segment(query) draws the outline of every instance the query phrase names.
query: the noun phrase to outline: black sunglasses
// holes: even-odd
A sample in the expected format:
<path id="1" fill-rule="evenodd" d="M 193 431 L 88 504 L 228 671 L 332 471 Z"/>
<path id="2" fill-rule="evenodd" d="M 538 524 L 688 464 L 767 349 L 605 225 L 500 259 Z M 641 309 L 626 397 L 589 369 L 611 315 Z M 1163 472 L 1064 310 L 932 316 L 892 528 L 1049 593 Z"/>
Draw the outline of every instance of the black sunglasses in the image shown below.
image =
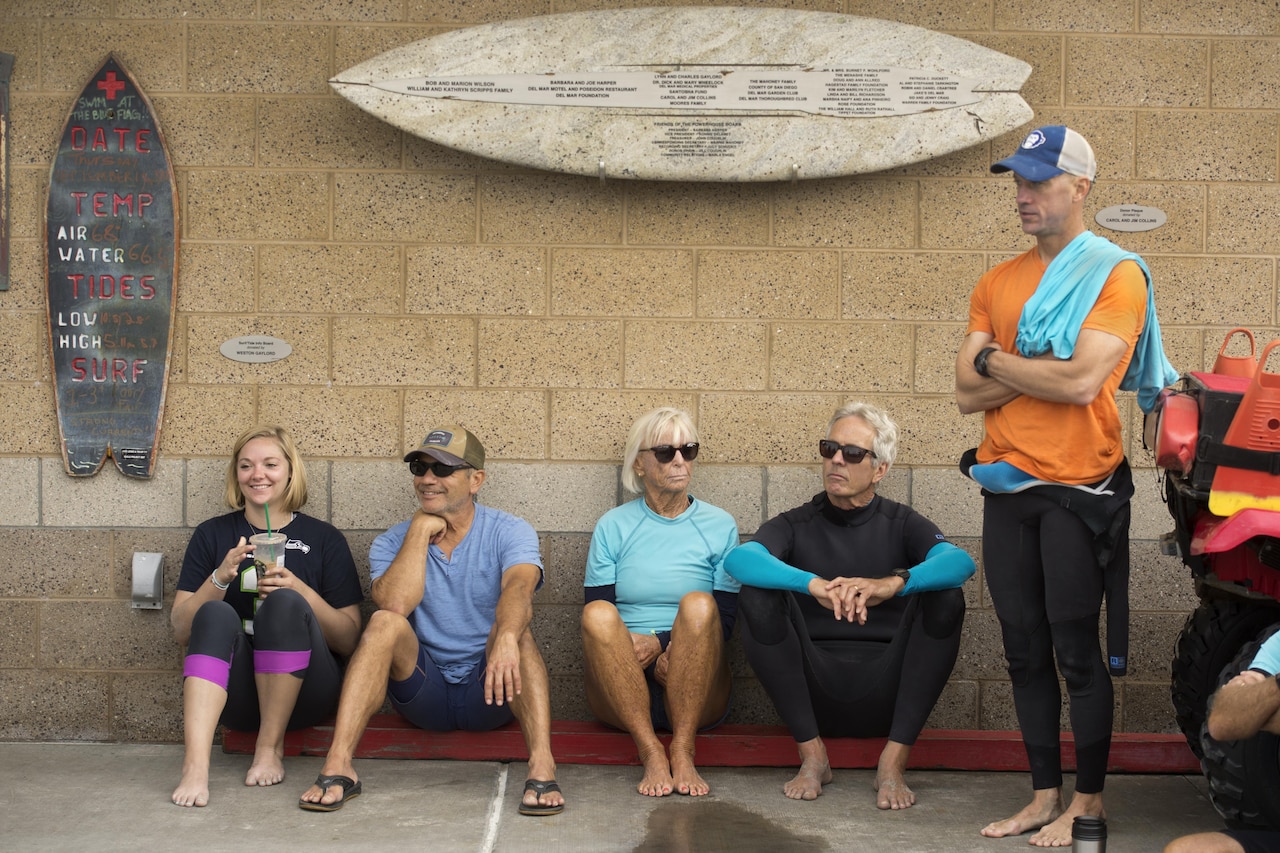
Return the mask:
<path id="1" fill-rule="evenodd" d="M 696 460 L 700 447 L 699 443 L 688 443 L 680 446 L 666 445 L 660 445 L 649 448 L 642 448 L 641 451 L 652 451 L 657 462 L 661 464 L 668 464 L 674 460 L 676 452 L 680 452 L 686 461 Z"/>
<path id="2" fill-rule="evenodd" d="M 465 464 L 455 466 L 434 460 L 430 462 L 422 458 L 416 458 L 408 462 L 408 466 L 412 475 L 416 477 L 425 475 L 429 469 L 436 478 L 446 478 L 458 471 L 473 467 Z"/>
<path id="3" fill-rule="evenodd" d="M 872 451 L 853 445 L 841 445 L 834 441 L 827 439 L 822 439 L 818 444 L 820 456 L 825 459 L 832 459 L 838 450 L 847 464 L 856 465 L 861 463 L 865 457 L 869 455 L 874 459 L 876 455 Z"/>

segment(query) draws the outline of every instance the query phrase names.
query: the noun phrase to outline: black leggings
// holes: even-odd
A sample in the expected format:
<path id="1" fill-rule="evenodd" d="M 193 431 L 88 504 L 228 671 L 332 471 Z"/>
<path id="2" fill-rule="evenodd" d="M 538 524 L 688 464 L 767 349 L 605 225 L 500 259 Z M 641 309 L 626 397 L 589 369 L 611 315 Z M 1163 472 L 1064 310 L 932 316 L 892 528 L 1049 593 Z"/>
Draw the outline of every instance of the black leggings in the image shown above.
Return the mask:
<path id="1" fill-rule="evenodd" d="M 742 638 L 747 658 L 794 739 L 800 744 L 820 735 L 834 737 L 887 737 L 907 746 L 914 745 L 948 679 L 958 655 L 965 608 L 963 593 L 957 588 L 891 599 L 872 609 L 867 626 L 835 621 L 831 613 L 810 599 L 806 609 L 792 592 L 743 587 L 738 598 L 744 626 Z"/>
<path id="2" fill-rule="evenodd" d="M 252 638 L 244 632 L 239 615 L 231 605 L 220 599 L 202 604 L 193 619 L 184 672 L 187 677 L 199 677 L 226 688 L 228 696 L 219 722 L 235 731 L 255 731 L 260 721 L 255 672 L 288 672 L 304 681 L 287 727 L 293 729 L 316 725 L 335 711 L 343 678 L 339 662 L 327 646 L 317 619 L 307 601 L 295 591 L 278 589 L 265 598 L 255 614 Z"/>
<path id="3" fill-rule="evenodd" d="M 1058 671 L 1065 682 L 1070 702 L 1070 718 L 1075 740 L 1078 792 L 1091 794 L 1103 791 L 1112 730 L 1113 687 L 1099 641 L 1099 619 L 1104 579 L 1093 549 L 1093 534 L 1075 513 L 1031 491 L 1010 495 L 988 494 L 985 499 L 983 539 L 984 573 L 1001 626 L 1015 705 L 1035 789 L 1057 788 L 1062 784 L 1059 725 L 1061 705 Z"/>

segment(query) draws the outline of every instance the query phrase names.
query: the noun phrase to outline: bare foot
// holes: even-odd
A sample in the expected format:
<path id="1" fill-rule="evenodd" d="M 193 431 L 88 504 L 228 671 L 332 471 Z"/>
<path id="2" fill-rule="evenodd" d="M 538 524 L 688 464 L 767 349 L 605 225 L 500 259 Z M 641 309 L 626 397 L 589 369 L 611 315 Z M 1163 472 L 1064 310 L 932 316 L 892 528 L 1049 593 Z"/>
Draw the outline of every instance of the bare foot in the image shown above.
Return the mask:
<path id="1" fill-rule="evenodd" d="M 916 798 L 914 793 L 909 787 L 900 773 L 895 777 L 885 777 L 877 776 L 874 785 L 877 792 L 877 799 L 876 804 L 879 809 L 891 809 L 896 810 L 909 808 L 915 804 Z"/>
<path id="2" fill-rule="evenodd" d="M 876 777 L 873 784 L 877 794 L 876 806 L 881 810 L 890 809 L 897 810 L 909 808 L 915 804 L 916 796 L 905 782 L 905 770 L 910 751 L 909 746 L 888 740 L 879 760 Z"/>
<path id="3" fill-rule="evenodd" d="M 709 785 L 698 772 L 694 764 L 693 756 L 687 752 L 673 746 L 671 761 L 674 789 L 678 794 L 693 796 L 702 796 L 709 793 Z"/>
<path id="4" fill-rule="evenodd" d="M 208 764 L 196 767 L 184 764 L 183 772 L 178 786 L 174 790 L 171 799 L 174 804 L 186 807 L 203 807 L 207 805 L 209 800 L 208 781 Z"/>
<path id="5" fill-rule="evenodd" d="M 1036 790 L 1032 802 L 1012 817 L 990 823 L 980 831 L 982 835 L 988 837 L 1004 837 L 1021 834 L 1035 829 L 1039 829 L 1052 822 L 1064 812 L 1059 789 Z"/>
<path id="6" fill-rule="evenodd" d="M 796 776 L 784 785 L 783 792 L 786 797 L 791 799 L 814 800 L 822 794 L 822 786 L 833 781 L 825 745 L 819 737 L 798 744 L 798 750 L 801 760 L 801 766 Z"/>
<path id="7" fill-rule="evenodd" d="M 285 775 L 281 753 L 272 750 L 265 752 L 256 752 L 252 763 L 247 773 L 244 784 L 248 786 L 268 786 L 278 784 L 284 780 Z"/>
<path id="8" fill-rule="evenodd" d="M 334 784 L 322 789 L 319 784 L 312 784 L 300 797 L 300 801 L 321 804 L 326 806 L 342 801 L 344 797 L 344 788 L 338 784 Z M 359 781 L 353 766 L 349 762 L 345 765 L 323 766 L 320 775 L 325 776 L 345 776 L 354 781 Z"/>
<path id="9" fill-rule="evenodd" d="M 1101 794 L 1084 794 L 1076 793 L 1073 797 L 1070 806 L 1057 818 L 1043 827 L 1040 831 L 1029 839 L 1029 844 L 1039 847 L 1072 847 L 1072 831 L 1074 820 L 1077 816 L 1088 815 L 1106 819 L 1105 809 L 1102 807 Z"/>
<path id="10" fill-rule="evenodd" d="M 820 765 L 812 765 L 806 762 L 801 767 L 796 776 L 784 785 L 783 792 L 786 798 L 804 800 L 814 800 L 821 795 L 823 786 L 833 781 L 829 765 L 824 762 Z"/>
<path id="11" fill-rule="evenodd" d="M 637 788 L 638 792 L 647 796 L 660 797 L 670 795 L 674 789 L 674 781 L 666 755 L 662 746 L 659 742 L 656 747 L 646 750 L 641 750 L 640 757 L 645 769 L 644 775 Z"/>

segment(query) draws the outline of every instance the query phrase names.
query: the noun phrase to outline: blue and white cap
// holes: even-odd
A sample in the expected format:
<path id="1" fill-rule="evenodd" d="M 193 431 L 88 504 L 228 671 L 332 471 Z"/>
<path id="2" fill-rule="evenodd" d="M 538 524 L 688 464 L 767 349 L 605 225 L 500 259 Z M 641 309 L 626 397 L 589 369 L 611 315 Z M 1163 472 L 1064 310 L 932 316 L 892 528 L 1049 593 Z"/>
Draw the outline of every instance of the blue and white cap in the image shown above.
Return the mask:
<path id="1" fill-rule="evenodd" d="M 1088 178 L 1094 181 L 1097 167 L 1094 153 L 1088 141 L 1078 133 L 1063 125 L 1040 127 L 1030 132 L 1013 155 L 994 164 L 989 168 L 992 173 L 1011 171 L 1030 181 L 1043 181 L 1064 173 Z"/>

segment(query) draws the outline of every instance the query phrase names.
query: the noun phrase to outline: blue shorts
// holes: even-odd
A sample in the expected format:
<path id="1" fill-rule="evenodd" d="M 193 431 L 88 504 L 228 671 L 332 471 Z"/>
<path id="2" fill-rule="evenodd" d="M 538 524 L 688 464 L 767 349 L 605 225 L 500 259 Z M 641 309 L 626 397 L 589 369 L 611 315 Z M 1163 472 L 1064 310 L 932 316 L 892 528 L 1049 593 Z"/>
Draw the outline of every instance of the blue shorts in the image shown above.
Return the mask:
<path id="1" fill-rule="evenodd" d="M 513 721 L 514 716 L 509 703 L 488 705 L 484 700 L 484 681 L 488 659 L 485 655 L 461 683 L 448 682 L 427 654 L 425 647 L 420 644 L 418 659 L 413 674 L 403 681 L 391 681 L 388 686 L 388 694 L 394 710 L 418 728 L 436 731 L 489 731 Z"/>
<path id="2" fill-rule="evenodd" d="M 654 673 L 656 665 L 656 660 L 644 670 L 650 698 L 650 712 L 652 724 L 655 730 L 672 731 L 672 726 L 667 714 L 665 704 L 665 688 L 656 680 Z M 721 725 L 727 717 L 731 706 L 732 696 L 730 695 L 723 715 L 717 720 L 709 725 L 698 730 L 701 732 L 707 731 Z"/>

